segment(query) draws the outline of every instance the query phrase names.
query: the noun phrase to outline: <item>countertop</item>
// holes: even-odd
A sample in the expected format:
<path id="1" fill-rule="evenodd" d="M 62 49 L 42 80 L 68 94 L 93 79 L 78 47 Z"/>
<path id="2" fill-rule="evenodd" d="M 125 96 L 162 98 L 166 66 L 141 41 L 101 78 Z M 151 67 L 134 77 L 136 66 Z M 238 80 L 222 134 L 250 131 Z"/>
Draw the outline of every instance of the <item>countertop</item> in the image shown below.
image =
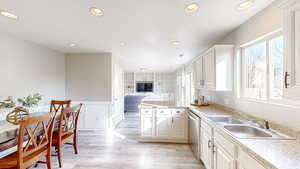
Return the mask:
<path id="1" fill-rule="evenodd" d="M 147 107 L 162 108 L 188 108 L 183 106 L 178 106 L 175 102 L 159 101 L 144 101 L 138 106 L 141 107 Z"/>
<path id="2" fill-rule="evenodd" d="M 224 137 L 226 137 L 238 145 L 251 156 L 268 169 L 300 169 L 300 144 L 299 140 L 286 140 L 264 139 L 242 139 L 235 137 L 227 132 L 222 125 L 218 125 L 214 122 L 211 121 L 211 124 L 213 124 L 217 131 L 221 132 Z M 214 114 L 227 115 L 233 115 L 230 110 L 222 109 L 218 107 L 214 106 L 209 106 L 201 108 L 192 106 L 190 108 L 191 111 L 203 119 L 206 119 L 206 121 L 210 121 L 206 116 Z"/>

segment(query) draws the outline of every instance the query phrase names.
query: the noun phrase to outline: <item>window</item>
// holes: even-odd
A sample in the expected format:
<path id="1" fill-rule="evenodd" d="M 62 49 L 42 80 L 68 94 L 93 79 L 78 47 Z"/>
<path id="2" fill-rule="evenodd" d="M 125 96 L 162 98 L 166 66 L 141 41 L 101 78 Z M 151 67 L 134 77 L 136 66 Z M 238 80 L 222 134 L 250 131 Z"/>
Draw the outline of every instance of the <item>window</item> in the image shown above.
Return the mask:
<path id="1" fill-rule="evenodd" d="M 281 99 L 282 95 L 283 85 L 283 36 L 278 34 L 270 36 L 258 42 L 249 45 L 242 48 L 242 97 L 262 100 L 277 99 Z"/>

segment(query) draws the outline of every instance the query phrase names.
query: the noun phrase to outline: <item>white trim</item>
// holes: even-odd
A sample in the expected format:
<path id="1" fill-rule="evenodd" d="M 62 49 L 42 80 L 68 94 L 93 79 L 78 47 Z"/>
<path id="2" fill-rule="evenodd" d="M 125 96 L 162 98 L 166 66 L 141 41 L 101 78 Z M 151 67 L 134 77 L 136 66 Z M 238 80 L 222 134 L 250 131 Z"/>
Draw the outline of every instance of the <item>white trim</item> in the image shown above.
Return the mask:
<path id="1" fill-rule="evenodd" d="M 271 99 L 267 100 L 262 100 L 249 98 L 241 97 L 236 100 L 238 101 L 244 101 L 257 103 L 273 105 L 285 107 L 290 108 L 300 108 L 300 106 L 299 102 L 294 102 L 291 100 L 284 99 L 278 100 Z"/>
<path id="2" fill-rule="evenodd" d="M 72 103 L 78 104 L 82 103 L 82 104 L 97 105 L 112 105 L 113 103 L 109 101 L 98 101 L 100 102 L 96 101 L 72 101 Z"/>
<path id="3" fill-rule="evenodd" d="M 240 87 L 240 98 L 246 98 L 253 99 L 255 98 L 248 97 L 247 98 L 245 94 L 246 92 L 245 88 L 246 82 L 246 75 L 247 73 L 245 71 L 246 64 L 245 59 L 245 49 L 249 47 L 253 46 L 260 43 L 265 42 L 266 44 L 266 89 L 266 99 L 262 98 L 256 100 L 261 100 L 263 103 L 265 100 L 269 100 L 268 101 L 272 100 L 270 97 L 270 73 L 269 69 L 270 59 L 270 50 L 269 52 L 270 45 L 270 41 L 278 37 L 283 36 L 282 28 L 276 30 L 266 34 L 250 42 L 244 44 L 240 46 L 239 51 L 240 49 L 240 53 L 241 65 L 238 69 L 242 73 L 239 75 L 241 75 L 239 83 Z"/>
<path id="4" fill-rule="evenodd" d="M 253 45 L 266 40 L 268 39 L 272 39 L 272 37 L 275 37 L 281 34 L 283 34 L 283 28 L 280 28 L 276 30 L 269 33 L 263 35 L 258 38 L 248 42 L 241 45 L 240 44 L 240 48 L 245 48 Z"/>

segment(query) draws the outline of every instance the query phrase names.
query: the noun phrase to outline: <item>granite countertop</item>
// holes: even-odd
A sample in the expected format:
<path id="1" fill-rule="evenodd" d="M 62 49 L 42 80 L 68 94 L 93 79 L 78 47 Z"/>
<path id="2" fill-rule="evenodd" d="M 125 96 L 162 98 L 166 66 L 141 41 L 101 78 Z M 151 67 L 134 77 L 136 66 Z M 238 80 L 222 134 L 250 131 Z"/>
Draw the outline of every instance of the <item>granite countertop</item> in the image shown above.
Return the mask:
<path id="1" fill-rule="evenodd" d="M 215 124 L 214 127 L 226 137 L 234 142 L 250 155 L 262 164 L 269 169 L 300 169 L 300 144 L 299 140 L 290 140 L 268 139 L 243 139 L 235 137 L 227 132 L 222 125 L 218 125 L 211 121 L 211 122 Z M 225 115 L 233 115 L 230 110 L 228 110 L 213 106 L 209 106 L 201 108 L 193 106 L 189 107 L 194 113 L 202 118 L 204 118 L 208 121 L 210 121 L 206 116 L 214 114 Z"/>
<path id="2" fill-rule="evenodd" d="M 183 106 L 178 106 L 175 102 L 161 101 L 144 101 L 138 106 L 141 107 L 148 107 L 163 108 L 188 108 Z"/>

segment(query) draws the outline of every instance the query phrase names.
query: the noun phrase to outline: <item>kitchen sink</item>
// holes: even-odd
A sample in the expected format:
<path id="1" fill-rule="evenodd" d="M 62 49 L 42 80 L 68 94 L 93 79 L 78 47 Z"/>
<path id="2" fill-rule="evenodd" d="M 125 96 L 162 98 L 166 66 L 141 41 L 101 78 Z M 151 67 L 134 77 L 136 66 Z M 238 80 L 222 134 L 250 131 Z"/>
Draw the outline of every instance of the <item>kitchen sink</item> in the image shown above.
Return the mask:
<path id="1" fill-rule="evenodd" d="M 262 138 L 279 139 L 289 139 L 289 138 L 283 135 L 278 134 L 270 130 L 264 129 L 259 128 L 248 125 L 225 125 L 224 128 L 235 136 L 239 138 Z"/>
<path id="2" fill-rule="evenodd" d="M 208 118 L 213 121 L 217 123 L 233 124 L 243 124 L 243 122 L 235 118 L 228 116 L 209 116 Z"/>

